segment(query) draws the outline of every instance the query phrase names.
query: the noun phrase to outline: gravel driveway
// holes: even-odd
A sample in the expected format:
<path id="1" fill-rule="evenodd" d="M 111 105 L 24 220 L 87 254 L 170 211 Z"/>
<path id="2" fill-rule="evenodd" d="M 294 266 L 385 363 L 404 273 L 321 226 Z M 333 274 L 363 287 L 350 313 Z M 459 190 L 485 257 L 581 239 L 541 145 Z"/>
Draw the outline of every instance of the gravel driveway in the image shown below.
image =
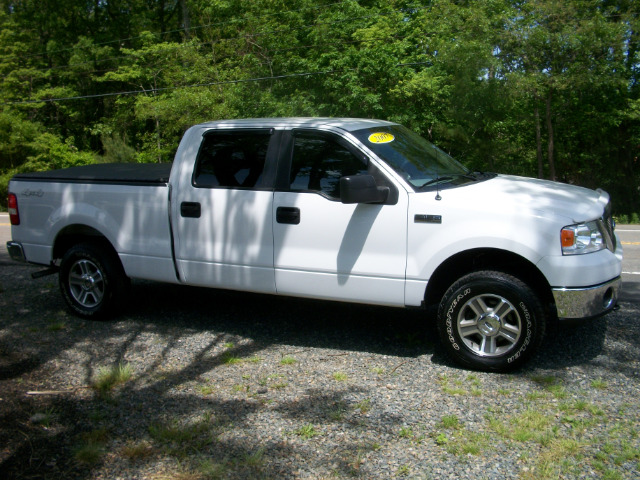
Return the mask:
<path id="1" fill-rule="evenodd" d="M 135 282 L 131 291 L 131 302 L 120 317 L 110 322 L 83 321 L 66 313 L 54 276 L 32 280 L 29 274 L 38 268 L 14 264 L 0 249 L 0 478 L 214 479 L 219 478 L 441 478 L 498 479 L 581 478 L 636 479 L 640 477 L 640 321 L 638 304 L 627 304 L 604 319 L 557 331 L 528 366 L 515 374 L 503 375 L 460 370 L 442 355 L 428 313 Z"/>

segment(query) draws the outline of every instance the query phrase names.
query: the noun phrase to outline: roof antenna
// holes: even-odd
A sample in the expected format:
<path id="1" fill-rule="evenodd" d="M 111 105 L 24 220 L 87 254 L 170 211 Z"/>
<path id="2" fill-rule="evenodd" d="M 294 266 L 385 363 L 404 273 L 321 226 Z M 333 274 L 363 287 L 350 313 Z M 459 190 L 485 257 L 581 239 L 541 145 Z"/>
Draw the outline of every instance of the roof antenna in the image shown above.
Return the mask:
<path id="1" fill-rule="evenodd" d="M 436 148 L 434 144 L 434 148 L 436 156 L 436 180 L 440 179 L 439 178 L 439 176 L 438 167 L 439 167 L 438 162 L 438 151 L 437 146 Z M 437 187 L 435 199 L 436 201 L 440 201 L 442 198 L 440 194 L 439 181 L 436 182 L 437 186 Z"/>

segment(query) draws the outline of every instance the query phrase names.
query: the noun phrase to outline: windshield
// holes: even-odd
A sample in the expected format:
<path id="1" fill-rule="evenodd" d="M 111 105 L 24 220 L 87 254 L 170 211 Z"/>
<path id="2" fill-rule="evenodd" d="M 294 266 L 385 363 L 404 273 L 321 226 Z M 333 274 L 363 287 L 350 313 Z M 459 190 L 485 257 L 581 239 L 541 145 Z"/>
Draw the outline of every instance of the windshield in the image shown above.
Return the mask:
<path id="1" fill-rule="evenodd" d="M 442 183 L 466 183 L 474 179 L 469 170 L 439 148 L 403 126 L 399 125 L 392 125 L 365 129 L 352 132 L 359 140 L 390 166 L 416 189 L 420 189 L 425 187 Z"/>

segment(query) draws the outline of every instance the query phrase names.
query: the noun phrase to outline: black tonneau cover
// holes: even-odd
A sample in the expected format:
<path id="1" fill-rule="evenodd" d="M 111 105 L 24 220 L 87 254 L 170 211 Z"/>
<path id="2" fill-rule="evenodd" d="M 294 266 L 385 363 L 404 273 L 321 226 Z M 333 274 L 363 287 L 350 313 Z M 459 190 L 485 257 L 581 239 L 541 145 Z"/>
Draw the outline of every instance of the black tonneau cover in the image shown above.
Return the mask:
<path id="1" fill-rule="evenodd" d="M 132 185 L 164 185 L 168 183 L 172 163 L 152 164 L 139 164 L 111 163 L 109 164 L 96 164 L 42 172 L 22 173 L 14 176 L 12 180 L 29 180 L 55 182 L 123 184 Z"/>

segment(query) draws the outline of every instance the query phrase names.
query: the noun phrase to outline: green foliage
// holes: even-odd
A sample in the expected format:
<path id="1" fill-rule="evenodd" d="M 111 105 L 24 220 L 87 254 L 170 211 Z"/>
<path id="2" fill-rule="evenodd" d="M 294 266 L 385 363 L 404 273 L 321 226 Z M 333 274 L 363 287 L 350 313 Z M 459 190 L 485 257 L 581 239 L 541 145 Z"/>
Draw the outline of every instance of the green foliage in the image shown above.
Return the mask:
<path id="1" fill-rule="evenodd" d="M 127 9 L 114 8 L 111 2 L 39 2 L 27 0 L 0 8 L 0 174 L 0 189 L 5 190 L 10 175 L 21 171 L 60 168 L 94 162 L 170 162 L 185 129 L 194 123 L 225 118 L 322 115 L 383 118 L 405 123 L 475 169 L 559 179 L 588 187 L 603 187 L 611 193 L 617 213 L 630 215 L 640 210 L 637 188 L 640 183 L 640 35 L 640 15 L 634 2 L 615 3 L 546 0 L 461 2 L 453 0 L 404 0 L 290 1 L 192 0 L 178 3 L 131 0 Z"/>

